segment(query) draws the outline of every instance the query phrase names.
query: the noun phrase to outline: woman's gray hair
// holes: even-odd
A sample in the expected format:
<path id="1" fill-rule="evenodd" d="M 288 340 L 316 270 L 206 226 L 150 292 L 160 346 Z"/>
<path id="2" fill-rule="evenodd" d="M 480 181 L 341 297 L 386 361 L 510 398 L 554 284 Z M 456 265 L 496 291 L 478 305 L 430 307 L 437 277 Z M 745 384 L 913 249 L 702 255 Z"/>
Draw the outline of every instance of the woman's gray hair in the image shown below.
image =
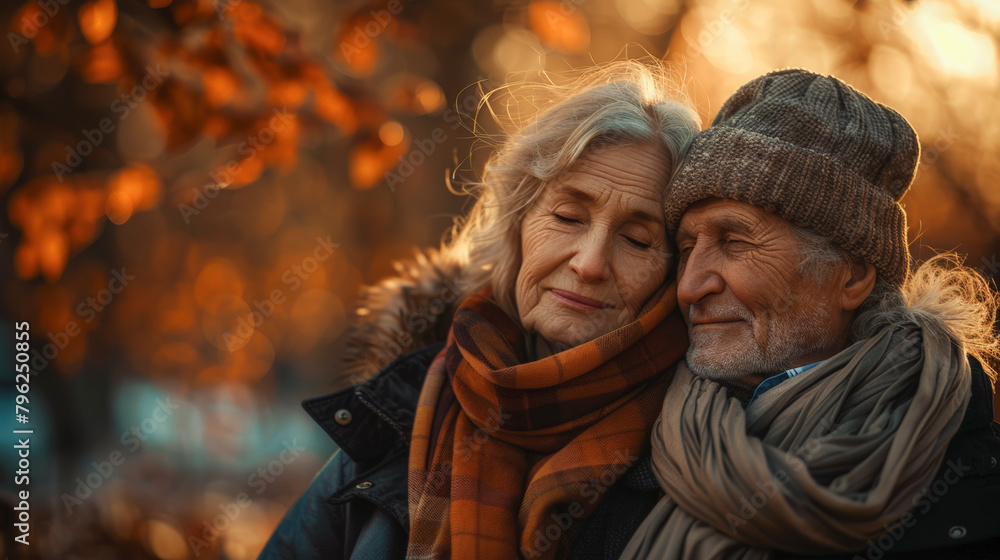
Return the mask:
<path id="1" fill-rule="evenodd" d="M 465 272 L 461 284 L 465 295 L 492 284 L 495 299 L 512 317 L 517 317 L 514 287 L 521 264 L 521 221 L 548 183 L 568 170 L 586 150 L 598 147 L 658 142 L 671 160 L 674 169 L 700 127 L 699 118 L 680 89 L 680 79 L 662 62 L 629 60 L 611 63 L 587 70 L 567 83 L 558 85 L 549 79 L 547 83 L 506 86 L 486 94 L 480 102 L 476 120 L 485 112 L 508 128 L 506 139 L 486 163 L 482 179 L 465 189 L 477 199 L 466 219 L 458 219 L 442 249 L 463 264 Z"/>
<path id="2" fill-rule="evenodd" d="M 902 286 L 896 286 L 877 276 L 872 291 L 855 312 L 850 328 L 848 344 L 876 336 L 884 327 L 911 324 L 936 329 L 965 347 L 965 352 L 979 360 L 993 383 L 998 382 L 994 367 L 1000 356 L 1000 342 L 995 327 L 1000 301 L 997 294 L 979 273 L 963 265 L 962 257 L 950 252 L 937 255 L 918 265 L 908 273 Z M 817 279 L 844 264 L 849 265 L 856 260 L 826 237 L 794 225 L 793 229 L 801 242 L 803 259 L 799 268 L 800 275 Z"/>

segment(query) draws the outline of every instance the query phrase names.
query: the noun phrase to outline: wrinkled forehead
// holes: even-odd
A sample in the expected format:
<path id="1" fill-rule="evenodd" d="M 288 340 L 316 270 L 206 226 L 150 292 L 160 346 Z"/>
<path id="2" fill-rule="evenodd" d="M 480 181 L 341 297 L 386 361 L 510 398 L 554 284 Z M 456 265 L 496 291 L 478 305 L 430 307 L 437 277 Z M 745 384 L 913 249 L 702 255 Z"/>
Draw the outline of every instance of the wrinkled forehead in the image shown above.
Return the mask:
<path id="1" fill-rule="evenodd" d="M 717 198 L 706 198 L 692 204 L 683 212 L 677 231 L 678 241 L 696 235 L 701 232 L 731 231 L 751 235 L 776 229 L 791 229 L 791 224 L 780 216 L 765 209 L 738 200 Z"/>

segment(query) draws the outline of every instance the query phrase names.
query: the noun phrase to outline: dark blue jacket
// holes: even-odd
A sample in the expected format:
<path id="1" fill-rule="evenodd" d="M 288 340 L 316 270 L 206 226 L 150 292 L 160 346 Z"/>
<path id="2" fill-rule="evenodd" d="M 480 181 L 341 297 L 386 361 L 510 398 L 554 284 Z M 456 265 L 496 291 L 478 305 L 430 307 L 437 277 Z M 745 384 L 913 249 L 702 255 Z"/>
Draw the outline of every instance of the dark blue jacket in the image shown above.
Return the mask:
<path id="1" fill-rule="evenodd" d="M 444 344 L 436 344 L 406 354 L 369 379 L 355 387 L 304 401 L 302 406 L 341 448 L 316 477 L 303 495 L 287 513 L 258 558 L 262 560 L 302 559 L 307 560 L 381 560 L 405 557 L 409 529 L 407 483 L 409 441 L 420 390 L 430 363 Z"/>
<path id="2" fill-rule="evenodd" d="M 428 366 L 443 344 L 437 344 L 408 353 L 359 386 L 305 401 L 303 407 L 341 448 L 284 517 L 260 555 L 261 560 L 318 559 L 380 560 L 405 557 L 408 531 L 407 475 L 409 442 L 418 397 Z M 900 552 L 979 542 L 945 551 L 927 550 L 927 558 L 1000 558 L 1000 442 L 1000 431 L 993 421 L 992 392 L 980 366 L 973 365 L 973 395 L 959 431 L 948 448 L 941 476 L 952 460 L 969 469 L 957 483 L 948 486 L 936 503 L 886 551 L 871 551 L 844 558 L 920 558 L 915 552 Z M 583 526 L 571 555 L 574 560 L 616 559 L 633 533 L 662 494 L 649 466 L 648 455 L 607 491 L 596 511 Z"/>

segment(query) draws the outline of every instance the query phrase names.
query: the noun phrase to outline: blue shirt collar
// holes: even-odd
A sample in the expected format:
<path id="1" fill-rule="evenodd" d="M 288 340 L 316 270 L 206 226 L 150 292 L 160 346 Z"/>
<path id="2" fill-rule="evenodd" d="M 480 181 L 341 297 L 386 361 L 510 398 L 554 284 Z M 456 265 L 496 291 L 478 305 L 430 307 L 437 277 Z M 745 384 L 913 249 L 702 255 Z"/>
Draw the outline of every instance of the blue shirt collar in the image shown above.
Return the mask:
<path id="1" fill-rule="evenodd" d="M 790 369 L 766 379 L 759 384 L 755 390 L 753 395 L 747 405 L 747 409 L 752 402 L 765 392 L 771 389 L 784 381 L 812 368 L 822 362 L 820 361 L 810 364 Z"/>

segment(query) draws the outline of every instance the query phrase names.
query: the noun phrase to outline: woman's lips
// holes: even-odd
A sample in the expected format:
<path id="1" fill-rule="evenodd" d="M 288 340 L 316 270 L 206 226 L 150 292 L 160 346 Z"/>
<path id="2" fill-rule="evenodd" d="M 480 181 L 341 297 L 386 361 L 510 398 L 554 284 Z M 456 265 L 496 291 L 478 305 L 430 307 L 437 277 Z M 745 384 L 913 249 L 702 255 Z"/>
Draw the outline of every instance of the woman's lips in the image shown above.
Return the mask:
<path id="1" fill-rule="evenodd" d="M 611 306 L 601 301 L 586 297 L 575 293 L 557 289 L 551 289 L 552 294 L 560 301 L 572 307 L 583 310 L 593 310 L 607 308 Z"/>

